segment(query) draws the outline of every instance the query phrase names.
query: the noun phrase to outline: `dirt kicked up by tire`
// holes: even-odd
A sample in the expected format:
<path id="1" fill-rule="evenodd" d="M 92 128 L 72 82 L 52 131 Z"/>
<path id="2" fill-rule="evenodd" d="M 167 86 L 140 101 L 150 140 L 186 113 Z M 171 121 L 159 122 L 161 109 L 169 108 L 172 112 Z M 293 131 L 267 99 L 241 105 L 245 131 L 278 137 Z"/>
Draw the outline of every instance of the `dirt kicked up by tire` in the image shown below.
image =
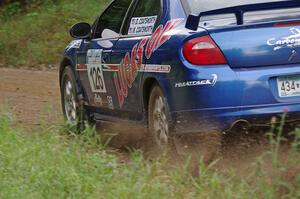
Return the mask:
<path id="1" fill-rule="evenodd" d="M 163 155 L 167 155 L 172 156 L 172 158 L 178 159 L 178 157 L 187 157 L 191 156 L 193 161 L 196 163 L 202 156 L 205 162 L 210 162 L 217 158 L 220 153 L 222 140 L 222 135 L 218 132 L 203 133 L 196 135 L 175 135 L 172 131 L 170 115 L 169 111 L 168 104 L 164 96 L 162 91 L 159 86 L 155 84 L 152 88 L 151 91 L 148 107 L 148 134 L 145 139 L 147 139 L 147 145 L 146 154 L 151 158 L 157 158 Z M 178 156 L 177 158 L 174 156 Z"/>

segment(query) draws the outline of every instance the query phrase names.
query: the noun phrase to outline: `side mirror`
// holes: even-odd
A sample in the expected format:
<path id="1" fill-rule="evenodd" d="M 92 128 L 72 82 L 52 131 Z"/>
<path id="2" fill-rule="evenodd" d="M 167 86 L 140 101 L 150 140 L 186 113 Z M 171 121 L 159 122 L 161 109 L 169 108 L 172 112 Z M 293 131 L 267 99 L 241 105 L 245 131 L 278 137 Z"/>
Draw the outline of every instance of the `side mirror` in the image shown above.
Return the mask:
<path id="1" fill-rule="evenodd" d="M 70 34 L 73 38 L 78 39 L 86 39 L 90 38 L 91 34 L 91 28 L 90 24 L 82 22 L 82 23 L 75 24 L 70 30 Z"/>

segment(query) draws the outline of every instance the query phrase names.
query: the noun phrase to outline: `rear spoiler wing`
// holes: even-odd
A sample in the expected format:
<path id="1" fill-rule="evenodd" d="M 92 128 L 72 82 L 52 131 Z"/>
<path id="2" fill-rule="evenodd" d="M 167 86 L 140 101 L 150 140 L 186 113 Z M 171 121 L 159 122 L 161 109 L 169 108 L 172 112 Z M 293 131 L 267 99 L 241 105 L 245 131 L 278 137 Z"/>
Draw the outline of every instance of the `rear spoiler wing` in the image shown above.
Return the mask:
<path id="1" fill-rule="evenodd" d="M 202 12 L 199 15 L 191 14 L 188 16 L 187 21 L 185 27 L 191 30 L 197 30 L 200 22 L 200 18 L 204 16 L 214 15 L 227 14 L 235 14 L 237 21 L 237 25 L 243 25 L 244 23 L 244 14 L 245 12 L 254 11 L 261 11 L 265 10 L 282 9 L 300 7 L 300 1 L 298 0 L 290 0 L 286 1 L 281 1 L 275 2 L 261 3 L 244 5 L 225 8 L 213 10 Z"/>

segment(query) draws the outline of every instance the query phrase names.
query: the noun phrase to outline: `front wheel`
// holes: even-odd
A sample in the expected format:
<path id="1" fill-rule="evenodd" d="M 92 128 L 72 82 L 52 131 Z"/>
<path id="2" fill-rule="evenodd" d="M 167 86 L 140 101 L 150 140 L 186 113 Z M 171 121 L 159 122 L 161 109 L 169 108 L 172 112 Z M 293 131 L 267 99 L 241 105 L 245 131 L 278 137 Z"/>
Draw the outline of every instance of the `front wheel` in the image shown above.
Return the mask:
<path id="1" fill-rule="evenodd" d="M 61 81 L 61 94 L 62 110 L 68 125 L 72 127 L 72 129 L 75 128 L 76 132 L 79 132 L 85 129 L 85 123 L 88 121 L 86 109 L 85 111 L 83 104 L 78 96 L 78 93 L 76 84 L 76 80 L 73 72 L 70 66 L 67 66 L 64 70 L 62 74 Z"/>

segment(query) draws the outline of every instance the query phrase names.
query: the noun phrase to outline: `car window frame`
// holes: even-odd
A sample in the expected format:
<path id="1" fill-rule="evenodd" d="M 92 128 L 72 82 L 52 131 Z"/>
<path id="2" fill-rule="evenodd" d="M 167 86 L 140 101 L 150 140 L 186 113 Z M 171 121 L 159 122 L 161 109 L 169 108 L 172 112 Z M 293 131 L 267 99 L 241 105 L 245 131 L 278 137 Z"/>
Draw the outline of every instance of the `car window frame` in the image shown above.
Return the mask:
<path id="1" fill-rule="evenodd" d="M 193 12 L 192 11 L 187 1 L 185 0 L 180 0 L 181 4 L 186 15 L 187 16 Z M 192 13 L 194 14 L 200 14 L 198 13 Z"/>
<path id="2" fill-rule="evenodd" d="M 91 39 L 94 40 L 99 40 L 104 39 L 100 37 L 97 37 L 95 36 L 97 27 L 100 19 L 101 19 L 101 18 L 107 11 L 112 5 L 115 1 L 116 0 L 112 0 L 104 9 L 94 22 L 92 28 L 92 35 Z M 109 38 L 103 38 L 105 39 L 114 39 L 120 37 L 122 29 L 124 22 L 127 17 L 129 10 L 133 8 L 132 7 L 135 1 L 136 3 L 136 0 L 131 0 L 131 2 L 128 8 L 127 9 L 125 16 L 123 20 L 120 28 L 119 33 L 116 33 L 120 36 L 116 37 Z"/>
<path id="3" fill-rule="evenodd" d="M 124 27 L 125 23 L 127 19 L 130 20 L 133 16 L 133 15 L 137 8 L 139 1 L 142 1 L 140 0 L 135 0 L 132 2 L 135 2 L 133 6 L 132 4 L 133 7 L 131 7 L 131 13 L 127 12 L 129 13 L 126 14 L 130 14 L 130 16 L 126 15 L 126 17 L 125 17 L 121 28 L 120 35 L 121 38 L 126 37 L 126 38 L 131 37 L 138 37 L 147 36 L 151 36 L 155 30 L 156 26 L 157 28 L 160 22 L 163 17 L 164 11 L 163 13 L 164 7 L 164 0 L 160 0 L 160 12 L 159 14 L 152 33 L 145 34 L 145 33 L 136 34 L 128 35 L 128 33 L 129 25 L 128 27 Z M 126 31 L 126 33 L 123 32 Z M 130 10 L 129 8 L 128 12 L 129 10 Z"/>

